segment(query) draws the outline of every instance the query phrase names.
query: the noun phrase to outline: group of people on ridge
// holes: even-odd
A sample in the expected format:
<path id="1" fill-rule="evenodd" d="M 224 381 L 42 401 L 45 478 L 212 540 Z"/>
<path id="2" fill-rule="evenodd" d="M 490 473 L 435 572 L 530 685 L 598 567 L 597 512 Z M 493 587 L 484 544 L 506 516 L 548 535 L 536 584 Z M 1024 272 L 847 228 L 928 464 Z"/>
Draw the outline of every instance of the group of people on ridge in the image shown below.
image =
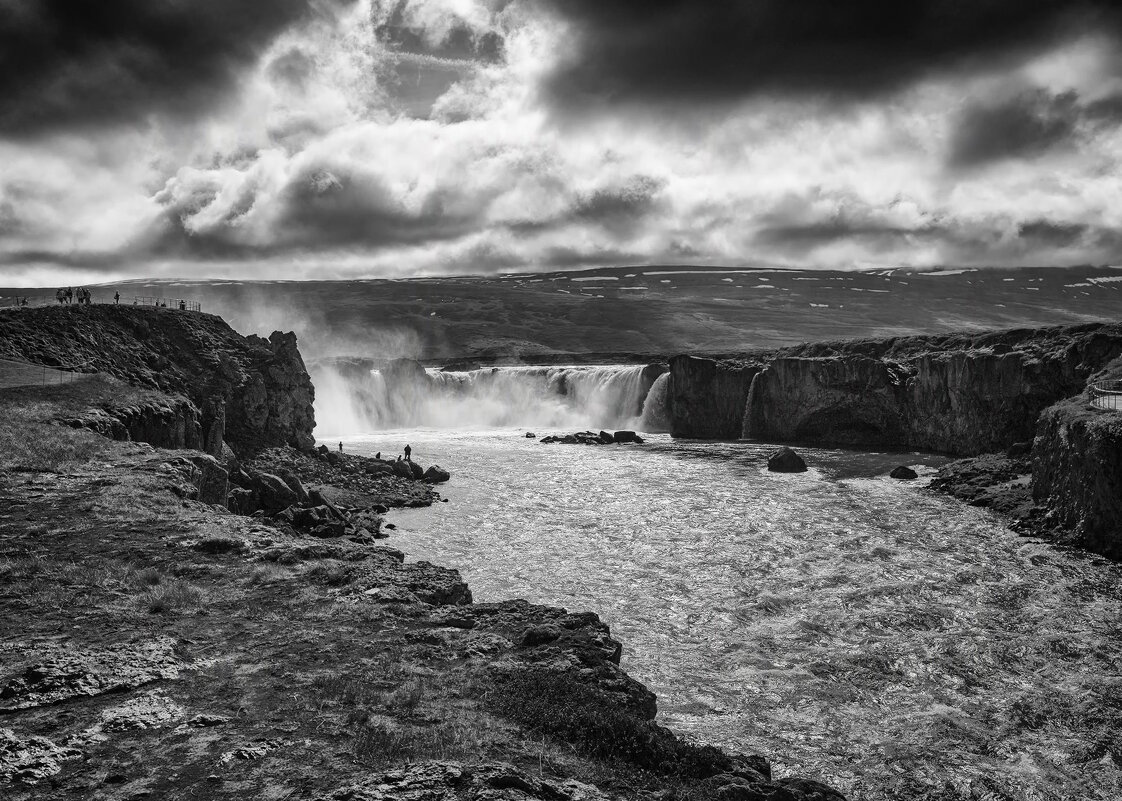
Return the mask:
<path id="1" fill-rule="evenodd" d="M 64 289 L 60 287 L 56 292 L 56 300 L 61 304 L 72 304 L 76 294 L 78 305 L 90 305 L 91 301 L 91 294 L 89 290 L 83 287 L 79 287 L 76 292 L 71 286 Z"/>

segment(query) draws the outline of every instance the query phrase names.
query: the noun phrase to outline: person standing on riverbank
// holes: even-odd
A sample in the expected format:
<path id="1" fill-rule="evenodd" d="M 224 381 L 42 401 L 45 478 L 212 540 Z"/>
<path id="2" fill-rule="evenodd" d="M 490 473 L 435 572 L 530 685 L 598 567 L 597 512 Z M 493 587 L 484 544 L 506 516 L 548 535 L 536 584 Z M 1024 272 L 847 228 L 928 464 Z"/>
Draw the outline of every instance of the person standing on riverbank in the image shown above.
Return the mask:
<path id="1" fill-rule="evenodd" d="M 405 460 L 407 461 L 411 461 L 411 446 L 407 443 L 404 448 Z"/>

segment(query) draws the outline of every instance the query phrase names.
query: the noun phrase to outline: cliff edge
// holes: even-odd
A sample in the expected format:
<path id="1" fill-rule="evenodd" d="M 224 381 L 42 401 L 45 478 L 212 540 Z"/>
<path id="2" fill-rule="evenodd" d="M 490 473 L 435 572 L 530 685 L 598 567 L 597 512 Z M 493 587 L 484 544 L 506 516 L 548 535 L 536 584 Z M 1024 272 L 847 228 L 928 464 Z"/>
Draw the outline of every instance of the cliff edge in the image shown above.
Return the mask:
<path id="1" fill-rule="evenodd" d="M 188 398 L 199 422 L 198 442 L 189 438 L 188 444 L 216 454 L 223 439 L 240 455 L 270 447 L 287 445 L 305 450 L 314 446 L 314 388 L 297 347 L 296 334 L 275 332 L 267 339 L 253 335 L 243 337 L 217 316 L 193 312 L 145 307 L 100 305 L 27 308 L 0 312 L 0 357 L 84 372 L 102 372 L 134 385 Z"/>

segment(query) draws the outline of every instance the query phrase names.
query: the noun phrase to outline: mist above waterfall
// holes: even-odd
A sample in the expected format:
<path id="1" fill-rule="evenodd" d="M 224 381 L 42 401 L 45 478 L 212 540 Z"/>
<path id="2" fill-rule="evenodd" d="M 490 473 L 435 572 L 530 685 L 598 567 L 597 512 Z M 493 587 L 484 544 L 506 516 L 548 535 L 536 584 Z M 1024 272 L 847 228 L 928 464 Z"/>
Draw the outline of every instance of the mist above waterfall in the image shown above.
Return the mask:
<path id="1" fill-rule="evenodd" d="M 427 370 L 415 362 L 401 361 L 382 369 L 366 371 L 342 370 L 327 364 L 312 367 L 316 391 L 317 435 L 332 436 L 402 428 L 480 429 L 485 428 L 572 429 L 602 428 L 665 431 L 665 367 L 658 365 L 608 366 L 535 366 L 495 367 L 466 371 Z"/>

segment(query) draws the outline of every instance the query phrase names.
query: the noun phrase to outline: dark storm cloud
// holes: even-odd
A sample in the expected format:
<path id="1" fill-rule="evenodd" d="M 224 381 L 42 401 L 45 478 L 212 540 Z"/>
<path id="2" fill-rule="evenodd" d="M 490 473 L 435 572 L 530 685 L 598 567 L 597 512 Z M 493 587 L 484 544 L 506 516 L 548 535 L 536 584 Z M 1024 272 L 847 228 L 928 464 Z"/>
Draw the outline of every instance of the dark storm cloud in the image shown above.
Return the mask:
<path id="1" fill-rule="evenodd" d="M 259 198 L 257 185 L 250 181 L 236 187 L 201 182 L 197 185 L 171 185 L 156 195 L 156 200 L 164 208 L 154 227 L 132 245 L 133 251 L 165 257 L 196 258 L 207 260 L 273 256 L 316 249 L 376 249 L 439 242 L 457 238 L 476 230 L 480 223 L 478 215 L 448 209 L 455 204 L 444 191 L 433 190 L 419 209 L 406 209 L 396 202 L 380 179 L 361 172 L 333 171 L 310 167 L 294 175 L 277 197 L 266 241 L 245 234 L 245 229 L 254 227 L 252 216 Z M 211 212 L 212 204 L 221 193 L 228 199 L 220 214 Z M 192 225 L 189 221 L 205 209 L 206 222 Z"/>
<path id="2" fill-rule="evenodd" d="M 1036 90 L 993 105 L 975 105 L 967 109 L 960 118 L 952 140 L 949 161 L 953 167 L 967 167 L 1005 159 L 1036 157 L 1074 137 L 1078 118 L 1077 97 L 1074 92 L 1056 96 Z"/>
<path id="3" fill-rule="evenodd" d="M 1071 224 L 1051 222 L 1044 219 L 1020 224 L 1018 231 L 1019 237 L 1025 240 L 1049 246 L 1063 247 L 1078 244 L 1087 233 L 1090 226 L 1083 224 Z"/>
<path id="4" fill-rule="evenodd" d="M 948 160 L 951 167 L 970 167 L 1010 159 L 1031 159 L 1067 145 L 1075 145 L 1086 132 L 1122 125 L 1122 97 L 1113 96 L 1085 104 L 1075 91 L 1054 95 L 1042 90 L 1033 90 L 1002 101 L 972 104 L 958 118 L 951 142 Z"/>
<path id="5" fill-rule="evenodd" d="M 556 101 L 571 107 L 600 102 L 726 102 L 761 93 L 803 93 L 860 96 L 896 89 L 932 72 L 981 66 L 1031 51 L 1081 30 L 1118 33 L 1122 28 L 1122 12 L 1116 0 L 916 0 L 713 0 L 538 0 L 575 27 L 577 46 L 551 78 L 548 88 Z"/>
<path id="6" fill-rule="evenodd" d="M 649 176 L 635 176 L 621 186 L 601 189 L 581 197 L 574 206 L 572 214 L 575 219 L 594 222 L 609 228 L 626 227 L 639 221 L 657 207 L 658 196 L 664 185 L 662 181 Z"/>
<path id="7" fill-rule="evenodd" d="M 311 12 L 311 0 L 0 0 L 0 134 L 28 135 L 47 130 L 143 119 L 148 112 L 194 113 L 214 100 L 280 31 Z"/>
<path id="8" fill-rule="evenodd" d="M 953 232 L 944 226 L 935 224 L 911 228 L 838 219 L 819 222 L 765 227 L 757 232 L 754 239 L 758 244 L 779 250 L 787 256 L 804 256 L 818 248 L 840 242 L 856 242 L 869 252 L 876 253 L 885 252 L 902 246 L 942 241 L 953 237 Z"/>

